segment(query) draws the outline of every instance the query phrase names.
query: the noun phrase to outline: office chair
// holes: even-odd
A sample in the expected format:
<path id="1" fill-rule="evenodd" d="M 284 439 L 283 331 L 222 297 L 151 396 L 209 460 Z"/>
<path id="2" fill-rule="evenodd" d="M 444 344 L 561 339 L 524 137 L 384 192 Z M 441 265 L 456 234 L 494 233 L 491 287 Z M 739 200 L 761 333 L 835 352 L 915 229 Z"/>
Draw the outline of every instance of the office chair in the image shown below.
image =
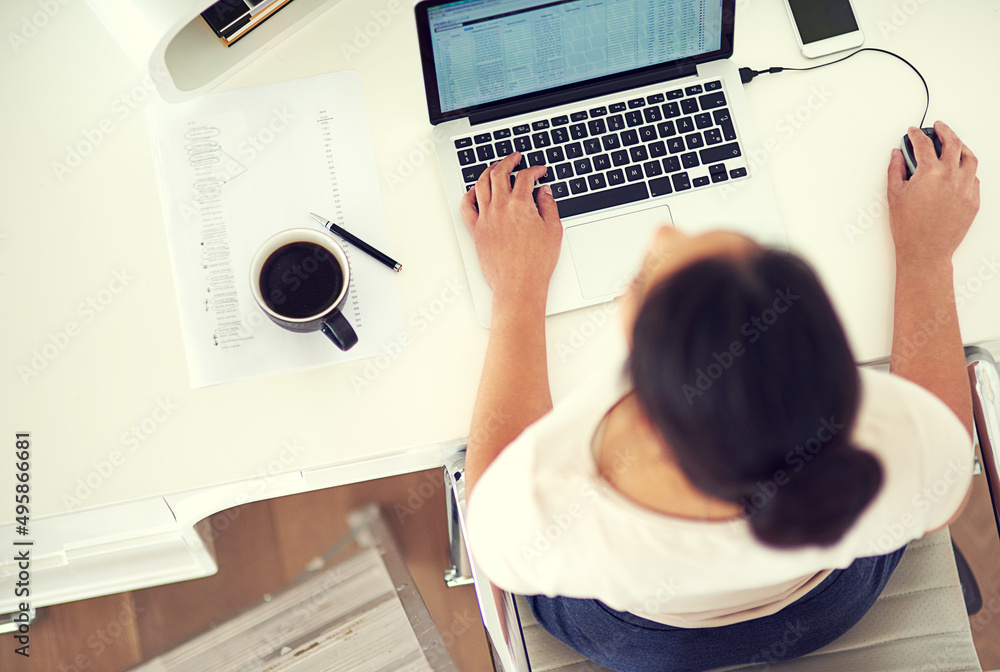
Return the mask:
<path id="1" fill-rule="evenodd" d="M 720 668 L 715 672 L 750 672 L 765 669 L 780 672 L 880 671 L 885 672 L 982 672 L 971 635 L 969 616 L 982 606 L 979 590 L 962 556 L 953 545 L 947 528 L 911 542 L 886 587 L 874 606 L 849 632 L 827 646 L 795 660 L 773 663 L 763 662 L 750 665 Z M 498 589 L 482 576 L 464 548 L 465 496 L 463 476 L 465 450 L 461 450 L 445 466 L 445 481 L 452 495 L 448 498 L 454 567 L 446 575 L 455 583 L 472 576 L 497 672 L 596 672 L 607 669 L 586 659 L 548 634 L 535 620 L 525 599 Z M 1000 373 L 990 351 L 970 345 L 965 351 L 973 399 L 977 453 L 976 477 L 985 477 L 989 487 L 995 521 L 1000 531 L 1000 510 L 998 506 L 1000 457 L 996 452 L 1000 438 Z"/>

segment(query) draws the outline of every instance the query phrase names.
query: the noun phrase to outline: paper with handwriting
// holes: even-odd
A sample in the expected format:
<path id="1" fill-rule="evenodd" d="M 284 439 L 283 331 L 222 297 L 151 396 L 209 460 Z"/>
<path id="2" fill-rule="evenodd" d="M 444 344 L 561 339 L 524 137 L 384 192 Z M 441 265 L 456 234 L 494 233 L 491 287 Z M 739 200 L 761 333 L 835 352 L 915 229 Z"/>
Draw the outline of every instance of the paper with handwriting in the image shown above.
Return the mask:
<path id="1" fill-rule="evenodd" d="M 149 107 L 149 121 L 163 212 L 167 231 L 191 383 L 194 388 L 251 377 L 380 355 L 380 344 L 393 340 L 403 329 L 394 272 L 335 235 L 349 256 L 352 273 L 350 295 L 342 311 L 359 336 L 358 345 L 343 353 L 320 332 L 292 333 L 271 322 L 255 303 L 250 288 L 250 263 L 259 246 L 274 233 L 293 228 L 323 228 L 309 216 L 312 211 L 338 224 L 371 245 L 395 258 L 387 233 L 360 78 L 353 70 L 208 95 L 182 104 L 160 104 Z"/>

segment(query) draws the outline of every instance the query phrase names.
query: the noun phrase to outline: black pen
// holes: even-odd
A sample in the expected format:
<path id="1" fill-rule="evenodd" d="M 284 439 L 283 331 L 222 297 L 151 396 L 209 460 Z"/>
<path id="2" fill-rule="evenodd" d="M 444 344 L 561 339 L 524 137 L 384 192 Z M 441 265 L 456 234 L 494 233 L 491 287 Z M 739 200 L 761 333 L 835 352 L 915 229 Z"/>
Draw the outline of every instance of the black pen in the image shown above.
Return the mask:
<path id="1" fill-rule="evenodd" d="M 315 219 L 328 229 L 337 234 L 375 259 L 397 272 L 401 271 L 402 265 L 390 257 L 376 249 L 352 234 L 330 221 L 325 219 L 314 213 L 310 213 Z"/>

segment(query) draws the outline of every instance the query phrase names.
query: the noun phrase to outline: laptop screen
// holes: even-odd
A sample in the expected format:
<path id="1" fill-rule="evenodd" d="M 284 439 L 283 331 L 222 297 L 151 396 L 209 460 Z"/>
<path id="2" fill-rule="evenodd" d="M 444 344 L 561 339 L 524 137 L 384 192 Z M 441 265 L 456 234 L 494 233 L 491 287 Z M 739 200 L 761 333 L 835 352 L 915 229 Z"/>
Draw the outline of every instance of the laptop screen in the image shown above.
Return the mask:
<path id="1" fill-rule="evenodd" d="M 716 54 L 732 44 L 723 45 L 724 0 L 460 0 L 426 3 L 425 16 L 418 10 L 426 77 L 431 74 L 425 61 L 431 56 L 434 84 L 428 87 L 438 98 L 430 106 L 445 117 L 494 103 L 617 75 Z"/>

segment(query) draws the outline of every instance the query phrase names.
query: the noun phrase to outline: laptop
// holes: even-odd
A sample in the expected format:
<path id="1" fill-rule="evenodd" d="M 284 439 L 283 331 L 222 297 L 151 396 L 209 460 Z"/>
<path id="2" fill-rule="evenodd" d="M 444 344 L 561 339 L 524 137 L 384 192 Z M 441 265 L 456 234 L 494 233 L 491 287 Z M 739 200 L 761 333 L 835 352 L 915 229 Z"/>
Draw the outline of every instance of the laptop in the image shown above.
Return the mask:
<path id="1" fill-rule="evenodd" d="M 693 234 L 719 228 L 741 232 L 768 246 L 788 247 L 766 170 L 766 156 L 751 122 L 737 68 L 731 61 L 736 0 L 424 0 L 415 9 L 425 88 L 436 153 L 480 324 L 489 327 L 492 295 L 479 267 L 473 240 L 459 214 L 459 201 L 488 165 L 517 150 L 523 154 L 520 167 L 547 164 L 549 173 L 540 181 L 552 187 L 565 231 L 559 260 L 551 281 L 546 311 L 549 315 L 611 300 L 625 291 L 657 227 L 667 224 Z"/>

